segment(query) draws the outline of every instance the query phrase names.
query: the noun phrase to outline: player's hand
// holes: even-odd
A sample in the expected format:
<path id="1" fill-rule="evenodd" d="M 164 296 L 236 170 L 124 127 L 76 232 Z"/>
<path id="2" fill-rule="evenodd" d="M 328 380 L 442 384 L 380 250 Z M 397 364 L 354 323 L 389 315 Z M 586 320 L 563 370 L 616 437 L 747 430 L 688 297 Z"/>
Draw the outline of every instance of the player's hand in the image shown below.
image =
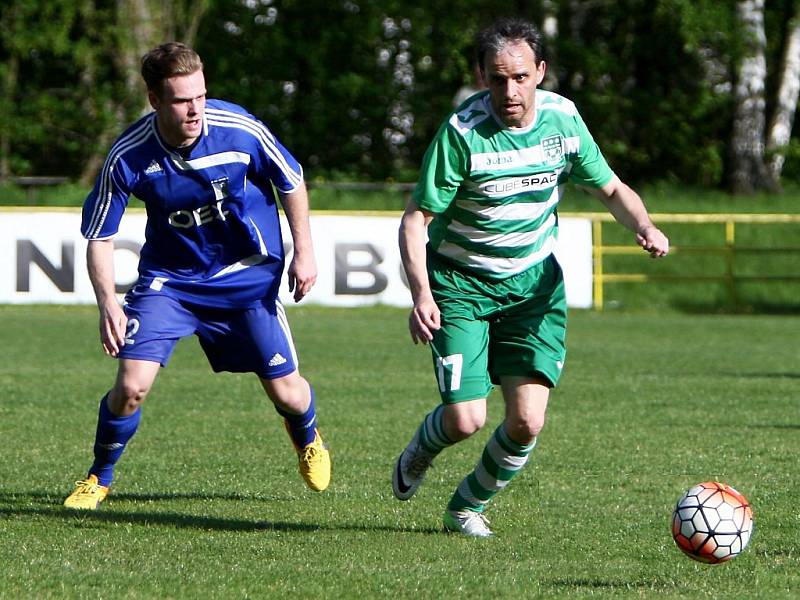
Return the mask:
<path id="1" fill-rule="evenodd" d="M 121 349 L 125 344 L 125 335 L 127 324 L 127 317 L 121 307 L 115 302 L 100 308 L 100 317 L 99 326 L 101 343 L 106 354 L 111 356 L 116 357 Z"/>
<path id="2" fill-rule="evenodd" d="M 438 307 L 432 297 L 427 297 L 416 301 L 409 317 L 409 330 L 411 335 L 412 341 L 416 344 L 420 342 L 426 344 L 433 339 L 433 332 L 441 328 L 440 312 Z"/>
<path id="3" fill-rule="evenodd" d="M 317 277 L 317 271 L 316 262 L 313 254 L 299 254 L 295 252 L 287 271 L 289 290 L 294 292 L 293 297 L 295 302 L 298 302 L 309 293 L 316 281 Z"/>
<path id="4" fill-rule="evenodd" d="M 669 240 L 657 227 L 650 225 L 637 232 L 636 236 L 636 240 L 639 245 L 650 254 L 651 258 L 657 258 L 666 256 L 669 251 Z"/>

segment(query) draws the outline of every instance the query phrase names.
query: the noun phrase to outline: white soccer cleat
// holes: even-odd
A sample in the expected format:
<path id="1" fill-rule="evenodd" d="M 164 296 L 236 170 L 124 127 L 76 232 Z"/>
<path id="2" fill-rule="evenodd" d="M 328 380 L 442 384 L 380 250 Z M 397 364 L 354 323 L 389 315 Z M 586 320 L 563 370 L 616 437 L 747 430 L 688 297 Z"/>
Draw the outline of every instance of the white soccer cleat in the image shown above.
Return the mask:
<path id="1" fill-rule="evenodd" d="M 443 516 L 444 528 L 446 532 L 460 533 L 467 536 L 485 538 L 493 537 L 494 533 L 488 527 L 489 522 L 483 513 L 466 510 L 460 511 L 454 511 L 446 510 Z"/>
<path id="2" fill-rule="evenodd" d="M 431 453 L 423 448 L 419 441 L 418 432 L 398 458 L 395 464 L 392 480 L 393 492 L 396 498 L 404 501 L 410 499 L 423 481 L 426 471 L 432 464 L 433 459 L 436 455 Z"/>

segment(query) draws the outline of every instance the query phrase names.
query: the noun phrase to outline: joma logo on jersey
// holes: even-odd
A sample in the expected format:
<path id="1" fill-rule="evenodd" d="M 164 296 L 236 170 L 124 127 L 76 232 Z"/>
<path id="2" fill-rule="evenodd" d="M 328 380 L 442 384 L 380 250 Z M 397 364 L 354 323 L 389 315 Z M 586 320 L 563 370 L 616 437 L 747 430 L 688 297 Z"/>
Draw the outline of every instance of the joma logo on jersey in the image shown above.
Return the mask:
<path id="1" fill-rule="evenodd" d="M 564 153 L 564 139 L 560 134 L 542 139 L 541 144 L 542 151 L 545 161 L 550 164 L 554 164 L 560 161 Z"/>
<path id="2" fill-rule="evenodd" d="M 496 155 L 492 155 L 484 157 L 484 164 L 486 168 L 496 166 L 512 163 L 514 160 L 514 156 L 505 156 L 497 154 Z"/>

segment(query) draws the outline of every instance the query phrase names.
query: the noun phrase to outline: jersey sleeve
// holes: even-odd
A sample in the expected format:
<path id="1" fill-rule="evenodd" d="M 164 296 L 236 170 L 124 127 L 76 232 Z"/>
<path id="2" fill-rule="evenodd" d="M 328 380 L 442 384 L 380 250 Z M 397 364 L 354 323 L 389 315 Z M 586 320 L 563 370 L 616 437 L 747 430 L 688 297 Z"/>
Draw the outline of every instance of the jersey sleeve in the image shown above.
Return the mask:
<path id="1" fill-rule="evenodd" d="M 303 173 L 302 166 L 265 125 L 252 116 L 253 122 L 252 132 L 254 137 L 255 148 L 253 165 L 254 177 L 270 181 L 280 193 L 290 193 L 299 187 L 303 181 Z"/>
<path id="2" fill-rule="evenodd" d="M 81 233 L 87 240 L 99 240 L 111 238 L 117 233 L 122 216 L 127 206 L 132 186 L 132 175 L 119 156 L 109 156 L 106 161 L 97 179 L 94 187 L 85 200 L 82 211 Z"/>
<path id="3" fill-rule="evenodd" d="M 613 172 L 609 166 L 580 115 L 576 113 L 575 117 L 578 129 L 579 145 L 578 151 L 572 158 L 572 168 L 569 176 L 570 180 L 578 184 L 596 188 L 601 187 L 609 182 L 613 176 Z"/>
<path id="4" fill-rule="evenodd" d="M 467 177 L 469 170 L 468 163 L 469 153 L 465 140 L 447 121 L 441 128 L 428 148 L 423 159 L 419 179 L 412 196 L 418 207 L 428 212 L 437 214 L 445 211 L 452 201 L 460 185 Z"/>

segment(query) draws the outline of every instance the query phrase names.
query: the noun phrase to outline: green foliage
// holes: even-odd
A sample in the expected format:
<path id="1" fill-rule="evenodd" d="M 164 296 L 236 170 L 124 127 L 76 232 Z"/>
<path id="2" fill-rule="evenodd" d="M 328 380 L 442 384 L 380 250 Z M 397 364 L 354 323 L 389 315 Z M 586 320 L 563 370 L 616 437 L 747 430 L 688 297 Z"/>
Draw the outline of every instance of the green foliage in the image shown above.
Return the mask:
<path id="1" fill-rule="evenodd" d="M 114 48 L 110 43 L 113 10 L 90 0 L 75 2 L 71 0 L 41 1 L 11 0 L 0 9 L 3 26 L 0 41 L 0 57 L 6 64 L 1 78 L 3 85 L 0 100 L 3 114 L 12 116 L 1 121 L 0 135 L 7 135 L 12 151 L 8 158 L 12 174 L 66 175 L 77 179 L 85 163 L 97 148 L 99 137 L 116 122 L 114 97 L 120 95 L 120 73 L 114 66 Z"/>
<path id="2" fill-rule="evenodd" d="M 684 316 L 673 313 L 571 313 L 568 359 L 561 385 L 553 392 L 548 422 L 527 468 L 494 500 L 488 514 L 498 538 L 484 542 L 441 534 L 439 516 L 458 481 L 472 469 L 488 436 L 501 419 L 502 403 L 496 391 L 490 398 L 486 429 L 441 455 L 415 498 L 403 504 L 392 498 L 389 479 L 393 461 L 426 411 L 438 401 L 427 348 L 413 346 L 407 337 L 405 310 L 376 307 L 355 309 L 292 308 L 288 311 L 306 375 L 316 386 L 321 426 L 334 454 L 333 483 L 323 495 L 306 491 L 296 470 L 296 459 L 281 424 L 253 376 L 212 375 L 196 341 L 183 340 L 145 403 L 142 426 L 121 461 L 111 497 L 97 514 L 66 514 L 59 504 L 90 461 L 98 399 L 113 378 L 114 361 L 103 356 L 97 343 L 96 309 L 90 307 L 0 306 L 0 327 L 6 342 L 0 348 L 0 437 L 14 455 L 0 467 L 0 576 L 4 597 L 27 598 L 312 598 L 486 598 L 687 598 L 692 597 L 793 598 L 800 582 L 796 538 L 800 495 L 794 483 L 799 442 L 796 404 L 797 366 L 790 335 L 798 326 L 797 317 Z M 754 507 L 756 531 L 748 549 L 731 563 L 713 567 L 691 562 L 673 544 L 668 526 L 673 505 L 686 488 L 704 479 L 726 480 L 746 495 Z"/>
<path id="3" fill-rule="evenodd" d="M 725 159 L 724 145 L 732 114 L 732 99 L 730 93 L 730 39 L 719 33 L 720 24 L 726 23 L 733 28 L 732 4 L 701 2 L 628 0 L 608 5 L 603 3 L 587 4 L 578 15 L 572 14 L 568 5 L 562 2 L 558 21 L 572 24 L 568 34 L 562 31 L 557 43 L 559 91 L 575 101 L 613 167 L 625 180 L 662 180 L 714 186 L 721 184 Z M 720 12 L 729 16 L 721 20 Z"/>
<path id="4" fill-rule="evenodd" d="M 573 0 L 507 1 L 500 10 L 495 1 L 345 0 L 333 2 L 286 0 L 263 1 L 206 0 L 195 44 L 205 61 L 210 95 L 240 103 L 266 122 L 305 165 L 309 179 L 335 178 L 412 181 L 428 143 L 449 110 L 458 89 L 472 80 L 473 37 L 478 30 L 500 15 L 522 15 L 543 26 L 545 15 L 555 17 L 559 34 L 549 42 L 549 85 L 575 101 L 615 170 L 632 182 L 661 180 L 713 187 L 725 181 L 728 159 L 726 148 L 733 114 L 732 81 L 741 46 L 734 0 L 623 0 L 619 2 L 577 2 Z M 131 23 L 123 11 L 98 0 L 11 0 L 0 6 L 0 113 L 12 116 L 0 121 L 0 142 L 7 142 L 6 162 L 12 174 L 67 175 L 76 180 L 140 111 L 144 98 L 128 85 L 120 50 L 129 48 Z M 767 3 L 766 17 L 769 69 L 768 92 L 774 94 L 785 26 L 793 4 L 788 0 Z M 192 5 L 184 0 L 166 0 L 159 13 L 174 19 L 172 36 L 181 37 L 188 28 Z M 784 180 L 797 179 L 796 170 L 789 169 Z"/>

